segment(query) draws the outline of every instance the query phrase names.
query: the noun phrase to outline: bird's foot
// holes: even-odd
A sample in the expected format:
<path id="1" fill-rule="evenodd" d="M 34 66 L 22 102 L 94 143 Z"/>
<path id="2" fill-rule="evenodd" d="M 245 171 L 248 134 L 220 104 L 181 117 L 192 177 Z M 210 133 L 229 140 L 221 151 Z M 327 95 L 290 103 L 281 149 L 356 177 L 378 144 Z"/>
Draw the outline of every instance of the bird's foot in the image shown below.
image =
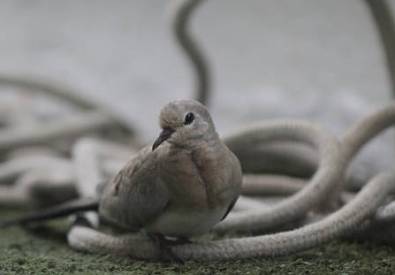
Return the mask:
<path id="1" fill-rule="evenodd" d="M 175 255 L 171 249 L 171 246 L 183 244 L 187 243 L 191 243 L 190 242 L 187 238 L 178 238 L 174 240 L 168 239 L 163 235 L 161 234 L 153 234 L 151 233 L 147 236 L 156 243 L 157 243 L 161 253 L 161 258 L 166 261 L 175 262 L 175 263 L 184 264 L 184 261 L 176 255 Z"/>
<path id="2" fill-rule="evenodd" d="M 165 241 L 170 245 L 176 245 L 191 244 L 192 242 L 191 240 L 185 237 L 178 237 L 174 239 L 169 239 L 165 238 Z"/>

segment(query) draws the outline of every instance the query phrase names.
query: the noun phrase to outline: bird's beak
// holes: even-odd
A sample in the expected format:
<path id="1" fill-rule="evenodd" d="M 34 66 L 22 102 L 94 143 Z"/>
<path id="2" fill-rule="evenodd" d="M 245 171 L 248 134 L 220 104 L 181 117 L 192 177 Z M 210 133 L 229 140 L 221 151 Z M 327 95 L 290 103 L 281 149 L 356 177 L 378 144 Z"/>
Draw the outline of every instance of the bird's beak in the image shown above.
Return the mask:
<path id="1" fill-rule="evenodd" d="M 175 130 L 171 128 L 163 128 L 163 129 L 159 136 L 155 141 L 152 147 L 152 151 L 153 151 L 161 144 L 165 141 L 172 135 Z"/>

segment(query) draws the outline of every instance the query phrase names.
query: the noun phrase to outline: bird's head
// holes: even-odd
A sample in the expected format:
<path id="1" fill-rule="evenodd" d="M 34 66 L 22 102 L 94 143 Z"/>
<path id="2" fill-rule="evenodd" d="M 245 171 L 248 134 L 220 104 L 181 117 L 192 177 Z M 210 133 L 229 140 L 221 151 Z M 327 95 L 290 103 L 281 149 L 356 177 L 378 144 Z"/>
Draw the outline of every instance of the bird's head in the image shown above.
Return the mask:
<path id="1" fill-rule="evenodd" d="M 210 115 L 206 107 L 197 101 L 191 100 L 177 100 L 169 103 L 163 107 L 160 113 L 159 123 L 162 131 L 154 143 L 152 149 L 154 150 L 165 141 L 179 146 L 186 147 L 195 143 L 196 140 L 203 140 L 208 138 L 217 137 L 214 125 Z"/>

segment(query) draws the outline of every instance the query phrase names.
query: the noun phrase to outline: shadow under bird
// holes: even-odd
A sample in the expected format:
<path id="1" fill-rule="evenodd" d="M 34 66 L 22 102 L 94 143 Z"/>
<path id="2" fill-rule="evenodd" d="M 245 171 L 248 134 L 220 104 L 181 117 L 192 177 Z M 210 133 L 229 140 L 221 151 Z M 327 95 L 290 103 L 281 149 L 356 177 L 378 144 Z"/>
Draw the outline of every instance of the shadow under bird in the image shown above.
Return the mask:
<path id="1" fill-rule="evenodd" d="M 240 164 L 237 158 L 220 139 L 216 131 L 214 124 L 206 107 L 196 101 L 190 100 L 176 100 L 165 105 L 161 111 L 159 120 L 162 131 L 152 146 L 141 149 L 118 173 L 113 180 L 104 185 L 98 202 L 83 198 L 52 208 L 1 223 L 2 227 L 19 224 L 26 224 L 71 214 L 80 211 L 97 210 L 101 219 L 129 231 L 138 231 L 142 230 L 153 236 L 161 237 L 166 236 L 187 239 L 195 235 L 200 235 L 206 233 L 216 224 L 225 218 L 235 203 L 240 193 L 242 180 L 242 174 Z"/>

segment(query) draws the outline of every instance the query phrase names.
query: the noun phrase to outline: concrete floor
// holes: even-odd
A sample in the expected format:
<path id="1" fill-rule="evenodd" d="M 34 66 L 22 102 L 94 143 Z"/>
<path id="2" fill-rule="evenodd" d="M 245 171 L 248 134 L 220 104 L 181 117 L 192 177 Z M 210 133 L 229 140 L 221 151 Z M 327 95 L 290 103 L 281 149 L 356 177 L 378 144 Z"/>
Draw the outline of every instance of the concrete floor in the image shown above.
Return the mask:
<path id="1" fill-rule="evenodd" d="M 206 1 L 198 11 L 193 21 L 193 30 L 209 56 L 214 76 L 214 91 L 211 108 L 219 133 L 225 134 L 247 123 L 272 117 L 290 117 L 307 118 L 320 123 L 339 134 L 357 120 L 386 102 L 389 98 L 390 90 L 382 53 L 370 15 L 361 0 L 282 0 L 250 0 L 246 1 L 228 0 Z M 98 101 L 116 108 L 120 115 L 127 118 L 136 126 L 144 141 L 150 142 L 158 132 L 157 117 L 160 107 L 171 99 L 191 97 L 193 88 L 190 69 L 173 40 L 169 28 L 172 1 L 148 1 L 144 0 L 122 1 L 56 1 L 2 0 L 0 4 L 0 73 L 10 73 L 37 76 L 63 82 Z M 388 151 L 395 151 L 390 135 L 369 146 L 367 155 L 373 155 L 380 166 L 386 166 Z M 395 0 L 390 0 L 391 4 L 395 8 Z"/>

